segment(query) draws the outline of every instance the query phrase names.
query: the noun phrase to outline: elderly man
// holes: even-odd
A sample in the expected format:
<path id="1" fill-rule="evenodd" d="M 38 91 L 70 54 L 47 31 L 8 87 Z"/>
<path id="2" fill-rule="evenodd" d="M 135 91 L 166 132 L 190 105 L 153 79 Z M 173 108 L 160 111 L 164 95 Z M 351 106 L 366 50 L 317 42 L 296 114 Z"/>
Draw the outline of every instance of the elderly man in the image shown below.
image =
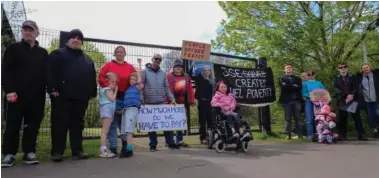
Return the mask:
<path id="1" fill-rule="evenodd" d="M 48 59 L 48 88 L 53 106 L 52 111 L 51 129 L 52 135 L 52 148 L 51 152 L 53 161 L 62 161 L 62 158 L 66 145 L 67 130 L 70 134 L 70 143 L 72 154 L 72 156 L 82 159 L 86 159 L 87 156 L 84 152 L 82 145 L 82 134 L 84 127 L 84 116 L 87 109 L 89 100 L 97 95 L 96 71 L 91 57 L 86 54 L 82 51 L 83 39 L 84 38 L 81 30 L 75 29 L 69 32 L 67 45 L 65 47 L 56 50 L 51 53 Z"/>
<path id="2" fill-rule="evenodd" d="M 2 161 L 2 167 L 9 167 L 14 165 L 15 161 L 15 156 L 19 147 L 19 134 L 22 121 L 24 121 L 22 143 L 22 147 L 24 154 L 23 161 L 27 164 L 39 164 L 35 154 L 36 150 L 36 142 L 39 128 L 44 115 L 44 111 L 46 90 L 46 61 L 48 54 L 46 49 L 40 47 L 36 38 L 39 34 L 39 30 L 37 25 L 34 21 L 28 20 L 22 24 L 22 41 L 10 44 L 5 51 L 2 63 L 2 87 L 6 95 L 5 108 L 6 123 L 3 138 L 2 153 L 4 157 Z"/>
<path id="3" fill-rule="evenodd" d="M 377 69 L 373 70 L 370 64 L 362 64 L 361 67 L 362 71 L 363 72 L 358 74 L 358 81 L 357 81 L 360 85 L 359 90 L 361 103 L 365 103 L 367 111 L 369 121 L 369 125 L 372 130 L 372 134 L 374 138 L 379 138 L 379 134 L 378 130 L 379 120 L 378 106 L 379 102 L 379 70 Z"/>
<path id="4" fill-rule="evenodd" d="M 144 99 L 144 104 L 153 104 L 157 105 L 165 103 L 165 98 L 168 97 L 172 104 L 176 104 L 175 99 L 172 93 L 169 88 L 169 85 L 166 74 L 163 70 L 160 69 L 160 65 L 162 61 L 162 56 L 159 54 L 153 54 L 151 66 L 149 63 L 143 71 L 142 80 L 141 80 L 144 85 L 143 93 Z M 177 149 L 178 147 L 173 141 L 173 131 L 164 131 L 165 139 L 166 139 L 166 143 L 169 149 Z M 149 132 L 150 146 L 150 151 L 155 152 L 157 149 L 157 137 L 156 132 Z"/>

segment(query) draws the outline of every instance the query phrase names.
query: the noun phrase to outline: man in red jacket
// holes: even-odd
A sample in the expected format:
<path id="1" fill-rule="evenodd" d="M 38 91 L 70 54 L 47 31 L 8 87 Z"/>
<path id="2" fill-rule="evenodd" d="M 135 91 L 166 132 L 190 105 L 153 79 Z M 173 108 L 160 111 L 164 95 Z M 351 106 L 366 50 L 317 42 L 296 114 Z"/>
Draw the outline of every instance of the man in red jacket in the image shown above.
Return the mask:
<path id="1" fill-rule="evenodd" d="M 167 77 L 169 85 L 169 87 L 172 93 L 173 93 L 177 104 L 185 104 L 186 106 L 195 104 L 194 103 L 194 92 L 192 86 L 191 79 L 186 72 L 185 74 L 184 71 L 184 66 L 182 60 L 175 60 L 172 72 L 167 73 Z M 183 142 L 183 131 L 177 131 L 176 134 L 176 139 L 177 145 L 183 147 L 187 147 L 188 145 Z M 167 102 L 169 103 L 169 101 L 167 98 Z"/>

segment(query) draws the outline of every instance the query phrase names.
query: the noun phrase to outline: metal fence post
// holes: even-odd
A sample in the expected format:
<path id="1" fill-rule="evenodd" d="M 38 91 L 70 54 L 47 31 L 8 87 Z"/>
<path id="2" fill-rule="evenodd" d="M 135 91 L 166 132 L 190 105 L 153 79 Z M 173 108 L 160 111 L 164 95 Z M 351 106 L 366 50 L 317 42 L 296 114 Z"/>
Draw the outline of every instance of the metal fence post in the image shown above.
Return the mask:
<path id="1" fill-rule="evenodd" d="M 187 101 L 185 105 L 186 112 L 187 122 L 187 135 L 190 135 L 191 133 L 191 128 L 190 107 L 189 101 L 190 99 L 188 94 L 187 97 Z M 185 73 L 189 74 L 188 73 L 189 67 L 189 61 L 184 59 L 183 60 Z M 188 90 L 187 92 L 189 92 Z M 186 84 L 187 86 L 187 83 Z"/>

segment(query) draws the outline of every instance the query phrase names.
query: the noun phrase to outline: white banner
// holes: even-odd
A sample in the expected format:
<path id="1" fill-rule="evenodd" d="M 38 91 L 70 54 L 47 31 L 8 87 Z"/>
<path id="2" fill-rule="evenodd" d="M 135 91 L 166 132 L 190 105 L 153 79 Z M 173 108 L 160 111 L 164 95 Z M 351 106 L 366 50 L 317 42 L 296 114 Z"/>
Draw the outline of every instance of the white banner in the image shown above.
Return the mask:
<path id="1" fill-rule="evenodd" d="M 141 107 L 139 111 L 138 126 L 139 131 L 143 132 L 162 131 L 183 130 L 187 130 L 187 124 L 185 108 L 183 104 L 179 104 L 175 106 L 171 105 L 146 105 Z"/>

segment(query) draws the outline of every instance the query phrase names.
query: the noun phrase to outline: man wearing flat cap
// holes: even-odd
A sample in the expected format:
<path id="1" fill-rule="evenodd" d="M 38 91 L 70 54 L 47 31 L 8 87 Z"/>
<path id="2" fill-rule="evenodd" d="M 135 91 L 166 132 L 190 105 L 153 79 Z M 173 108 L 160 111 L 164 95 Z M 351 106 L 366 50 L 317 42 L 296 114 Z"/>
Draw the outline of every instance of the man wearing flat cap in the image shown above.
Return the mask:
<path id="1" fill-rule="evenodd" d="M 38 164 L 36 157 L 36 142 L 40 125 L 44 115 L 44 111 L 46 90 L 46 61 L 48 54 L 47 50 L 41 47 L 36 39 L 39 33 L 39 29 L 35 21 L 28 20 L 22 23 L 22 41 L 13 43 L 6 48 L 2 62 L 2 88 L 6 95 L 6 99 L 4 108 L 5 112 L 5 129 L 3 137 L 2 154 L 3 154 L 2 167 L 12 167 L 15 163 L 15 156 L 18 151 L 19 145 L 19 138 L 20 128 L 23 122 L 22 150 L 24 151 L 23 162 L 27 164 Z"/>
<path id="2" fill-rule="evenodd" d="M 82 49 L 84 35 L 79 29 L 75 29 L 69 32 L 68 41 L 65 47 L 53 51 L 49 56 L 47 65 L 48 79 L 47 89 L 50 95 L 52 103 L 51 131 L 52 137 L 52 151 L 51 149 L 52 160 L 57 162 L 62 161 L 62 156 L 65 150 L 67 133 L 69 130 L 70 136 L 70 143 L 72 154 L 72 156 L 82 159 L 86 159 L 88 157 L 84 152 L 82 145 L 82 132 L 84 128 L 84 118 L 88 105 L 89 99 L 96 97 L 97 93 L 96 73 L 94 63 L 90 56 L 84 53 Z"/>

